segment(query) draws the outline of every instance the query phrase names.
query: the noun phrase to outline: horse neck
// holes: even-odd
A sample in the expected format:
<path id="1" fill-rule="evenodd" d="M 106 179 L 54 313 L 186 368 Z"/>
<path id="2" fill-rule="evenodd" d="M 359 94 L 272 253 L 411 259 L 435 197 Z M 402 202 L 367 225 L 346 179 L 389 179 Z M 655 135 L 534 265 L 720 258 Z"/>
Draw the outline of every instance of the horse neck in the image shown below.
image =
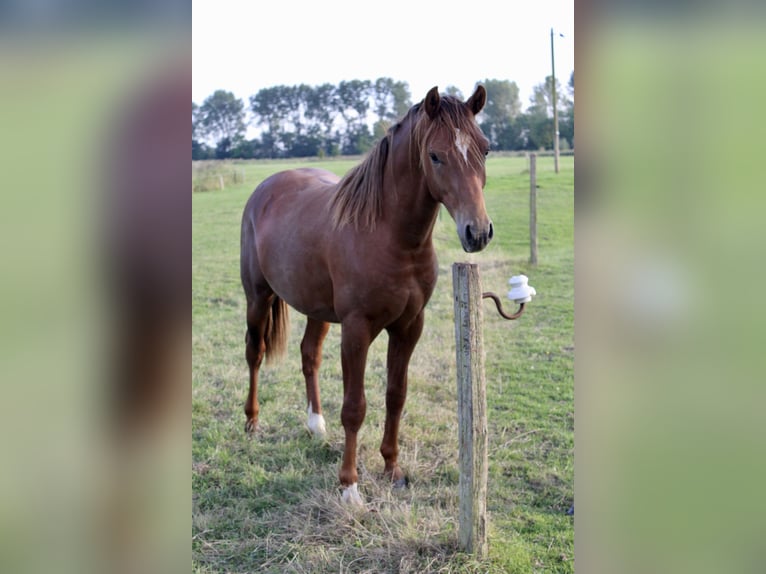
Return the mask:
<path id="1" fill-rule="evenodd" d="M 394 134 L 391 146 L 392 152 L 389 158 L 389 164 L 384 177 L 384 184 L 391 193 L 385 193 L 384 212 L 389 223 L 393 229 L 395 237 L 400 238 L 404 246 L 412 249 L 427 248 L 431 246 L 431 237 L 439 210 L 439 203 L 433 199 L 428 189 L 424 175 L 420 166 L 419 153 L 414 143 L 410 144 L 408 132 Z"/>

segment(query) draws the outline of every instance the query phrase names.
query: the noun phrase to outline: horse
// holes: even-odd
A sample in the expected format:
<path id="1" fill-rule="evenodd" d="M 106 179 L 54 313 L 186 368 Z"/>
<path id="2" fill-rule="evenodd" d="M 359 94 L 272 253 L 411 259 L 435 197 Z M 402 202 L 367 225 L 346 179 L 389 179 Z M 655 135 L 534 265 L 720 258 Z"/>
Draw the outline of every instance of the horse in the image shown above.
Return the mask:
<path id="1" fill-rule="evenodd" d="M 364 505 L 357 483 L 357 435 L 366 415 L 364 380 L 368 347 L 383 329 L 388 333 L 386 416 L 380 451 L 384 461 L 384 475 L 398 488 L 408 483 L 398 463 L 399 420 L 406 400 L 409 361 L 423 329 L 425 308 L 437 281 L 438 265 L 431 235 L 442 203 L 456 224 L 457 234 L 466 253 L 483 250 L 493 237 L 493 226 L 484 206 L 485 160 L 490 144 L 474 119 L 486 103 L 486 89 L 479 84 L 467 102 L 432 89 L 376 142 L 363 161 L 341 178 L 322 169 L 304 168 L 283 171 L 265 179 L 254 191 L 244 207 L 241 231 L 241 278 L 246 298 L 246 358 L 249 368 L 249 391 L 245 406 L 247 436 L 255 434 L 259 418 L 258 375 L 264 357 L 270 360 L 285 353 L 288 305 L 308 317 L 300 347 L 306 388 L 308 428 L 317 438 L 326 435 L 318 382 L 323 343 L 331 323 L 340 323 L 343 394 L 341 417 L 346 439 L 339 474 L 343 502 Z"/>

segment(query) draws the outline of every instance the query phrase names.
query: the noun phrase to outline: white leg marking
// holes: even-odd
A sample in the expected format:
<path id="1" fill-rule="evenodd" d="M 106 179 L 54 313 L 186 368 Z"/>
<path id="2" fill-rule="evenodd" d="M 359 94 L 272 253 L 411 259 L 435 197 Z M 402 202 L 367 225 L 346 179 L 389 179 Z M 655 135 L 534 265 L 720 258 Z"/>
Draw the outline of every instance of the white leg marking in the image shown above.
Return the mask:
<path id="1" fill-rule="evenodd" d="M 308 410 L 308 427 L 310 431 L 315 437 L 322 438 L 326 436 L 326 429 L 325 420 L 322 414 L 317 414 L 313 412 L 312 404 L 309 401 Z"/>
<path id="2" fill-rule="evenodd" d="M 354 483 L 349 486 L 345 488 L 342 494 L 342 499 L 344 503 L 351 504 L 358 506 L 364 506 L 364 503 L 358 491 L 357 484 L 358 483 Z"/>
<path id="3" fill-rule="evenodd" d="M 470 143 L 470 139 L 466 134 L 462 133 L 460 129 L 456 129 L 456 133 L 455 144 L 458 150 L 461 154 L 467 164 L 468 162 L 467 154 Z"/>

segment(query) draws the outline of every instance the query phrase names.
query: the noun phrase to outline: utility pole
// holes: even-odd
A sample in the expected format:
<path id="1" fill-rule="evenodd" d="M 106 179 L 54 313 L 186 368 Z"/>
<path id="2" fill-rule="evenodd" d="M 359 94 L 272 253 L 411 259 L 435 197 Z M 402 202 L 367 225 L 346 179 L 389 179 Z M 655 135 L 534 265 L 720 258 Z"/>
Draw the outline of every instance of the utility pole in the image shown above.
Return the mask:
<path id="1" fill-rule="evenodd" d="M 551 86 L 554 125 L 554 161 L 555 173 L 559 173 L 559 133 L 558 122 L 557 101 L 556 86 L 555 71 L 554 48 L 554 32 L 552 27 L 551 30 L 551 53 L 552 75 L 552 88 Z"/>

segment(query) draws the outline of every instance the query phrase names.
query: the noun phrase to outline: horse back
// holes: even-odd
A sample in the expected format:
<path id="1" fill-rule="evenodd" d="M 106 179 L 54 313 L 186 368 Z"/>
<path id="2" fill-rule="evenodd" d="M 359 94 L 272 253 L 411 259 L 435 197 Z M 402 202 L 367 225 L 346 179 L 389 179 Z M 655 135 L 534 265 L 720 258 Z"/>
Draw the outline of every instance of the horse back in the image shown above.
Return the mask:
<path id="1" fill-rule="evenodd" d="M 242 219 L 241 260 L 242 280 L 246 293 L 254 293 L 256 289 L 266 287 L 303 313 L 333 319 L 332 302 L 332 284 L 327 263 L 327 253 L 330 249 L 328 231 L 331 225 L 330 204 L 339 178 L 331 172 L 314 168 L 301 168 L 277 173 L 264 180 L 253 192 L 246 205 Z"/>
<path id="2" fill-rule="evenodd" d="M 328 171 L 315 168 L 300 168 L 278 172 L 268 177 L 255 188 L 246 204 L 244 218 L 256 219 L 265 213 L 267 204 L 274 202 L 296 204 L 300 205 L 306 201 L 313 198 L 328 202 L 331 198 L 332 191 L 339 180 L 338 176 Z"/>

